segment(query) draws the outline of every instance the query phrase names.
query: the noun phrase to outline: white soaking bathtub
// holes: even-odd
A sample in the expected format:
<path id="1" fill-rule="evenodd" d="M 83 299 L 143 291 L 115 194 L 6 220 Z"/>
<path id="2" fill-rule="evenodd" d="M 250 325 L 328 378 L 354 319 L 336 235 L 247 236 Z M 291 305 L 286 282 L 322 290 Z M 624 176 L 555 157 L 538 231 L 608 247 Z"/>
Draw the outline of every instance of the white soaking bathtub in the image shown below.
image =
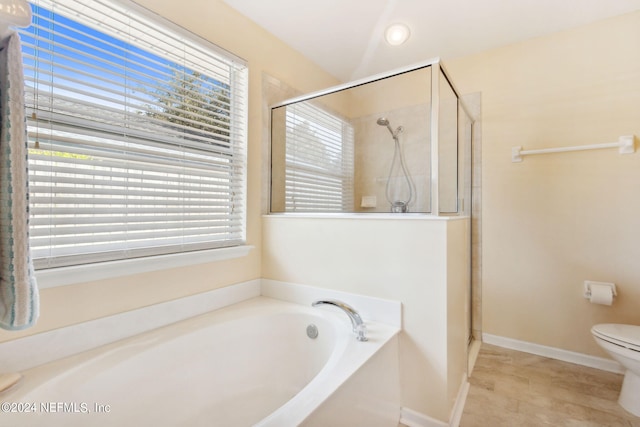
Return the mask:
<path id="1" fill-rule="evenodd" d="M 369 342 L 358 342 L 352 332 L 348 317 L 339 310 L 314 308 L 264 297 L 259 297 L 23 371 L 23 379 L 17 385 L 1 394 L 0 426 L 173 426 L 272 426 L 398 426 L 397 328 L 380 323 L 367 322 Z M 314 323 L 320 332 L 315 340 L 307 336 L 306 327 Z"/>

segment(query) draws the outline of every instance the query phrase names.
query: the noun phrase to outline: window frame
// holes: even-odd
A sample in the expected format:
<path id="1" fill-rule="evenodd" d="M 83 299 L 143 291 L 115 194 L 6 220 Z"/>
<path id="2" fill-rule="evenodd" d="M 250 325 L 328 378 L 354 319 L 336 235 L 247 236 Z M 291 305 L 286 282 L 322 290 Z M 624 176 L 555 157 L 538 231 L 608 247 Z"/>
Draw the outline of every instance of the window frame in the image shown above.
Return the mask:
<path id="1" fill-rule="evenodd" d="M 236 182 L 241 189 L 242 216 L 241 221 L 241 239 L 230 246 L 226 246 L 182 251 L 178 250 L 173 252 L 122 258 L 111 260 L 88 261 L 78 264 L 51 267 L 47 266 L 37 268 L 36 274 L 39 281 L 40 287 L 47 287 L 93 280 L 167 268 L 182 266 L 246 256 L 253 247 L 246 244 L 247 170 L 247 164 L 248 86 L 248 70 L 246 61 L 177 25 L 155 13 L 129 0 L 110 0 L 114 6 L 126 9 L 181 37 L 185 44 L 194 43 L 199 46 L 204 46 L 215 56 L 222 57 L 238 66 L 244 67 L 243 85 L 244 105 L 241 109 L 243 127 L 242 132 L 244 137 L 240 140 L 242 171 L 239 177 L 235 177 L 229 182 Z M 238 76 L 231 75 L 232 80 Z"/>

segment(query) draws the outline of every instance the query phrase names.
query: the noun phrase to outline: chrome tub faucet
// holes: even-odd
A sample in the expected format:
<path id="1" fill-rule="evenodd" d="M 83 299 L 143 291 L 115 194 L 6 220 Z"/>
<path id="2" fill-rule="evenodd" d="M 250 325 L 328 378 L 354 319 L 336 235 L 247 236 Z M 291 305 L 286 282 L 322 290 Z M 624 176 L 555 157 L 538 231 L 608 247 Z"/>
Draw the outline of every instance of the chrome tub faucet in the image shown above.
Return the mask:
<path id="1" fill-rule="evenodd" d="M 366 336 L 366 326 L 362 320 L 361 316 L 358 313 L 354 308 L 343 302 L 336 300 L 319 300 L 312 303 L 312 306 L 315 307 L 325 304 L 334 306 L 339 308 L 345 312 L 351 320 L 353 331 L 356 335 L 356 339 L 359 341 L 368 341 L 368 338 Z"/>

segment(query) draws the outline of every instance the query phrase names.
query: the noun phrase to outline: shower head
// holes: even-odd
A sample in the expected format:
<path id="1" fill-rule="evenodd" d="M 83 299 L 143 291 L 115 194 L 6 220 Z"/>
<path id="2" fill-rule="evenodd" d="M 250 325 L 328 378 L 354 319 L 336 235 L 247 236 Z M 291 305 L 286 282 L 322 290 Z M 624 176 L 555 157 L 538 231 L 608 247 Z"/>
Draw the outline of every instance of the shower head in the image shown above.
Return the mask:
<path id="1" fill-rule="evenodd" d="M 381 126 L 386 126 L 394 139 L 394 140 L 397 138 L 398 134 L 404 130 L 402 126 L 400 126 L 394 131 L 391 127 L 388 119 L 384 117 L 381 117 L 377 119 L 377 124 Z"/>

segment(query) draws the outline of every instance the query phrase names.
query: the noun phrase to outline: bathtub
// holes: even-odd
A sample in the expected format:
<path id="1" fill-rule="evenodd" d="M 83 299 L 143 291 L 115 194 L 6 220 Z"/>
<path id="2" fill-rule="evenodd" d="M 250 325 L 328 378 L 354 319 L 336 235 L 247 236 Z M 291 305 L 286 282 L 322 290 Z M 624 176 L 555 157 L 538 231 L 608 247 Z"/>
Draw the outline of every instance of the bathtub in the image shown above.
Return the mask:
<path id="1" fill-rule="evenodd" d="M 126 425 L 153 426 L 260 426 L 264 427 L 311 426 L 397 426 L 399 414 L 397 339 L 398 328 L 381 323 L 367 322 L 369 342 L 358 342 L 352 332 L 348 317 L 337 309 L 315 308 L 265 297 L 257 297 L 240 303 L 23 371 L 23 379 L 17 385 L 1 394 L 0 426 L 103 426 Z M 316 325 L 319 333 L 316 339 L 308 338 L 306 331 L 308 324 Z"/>

